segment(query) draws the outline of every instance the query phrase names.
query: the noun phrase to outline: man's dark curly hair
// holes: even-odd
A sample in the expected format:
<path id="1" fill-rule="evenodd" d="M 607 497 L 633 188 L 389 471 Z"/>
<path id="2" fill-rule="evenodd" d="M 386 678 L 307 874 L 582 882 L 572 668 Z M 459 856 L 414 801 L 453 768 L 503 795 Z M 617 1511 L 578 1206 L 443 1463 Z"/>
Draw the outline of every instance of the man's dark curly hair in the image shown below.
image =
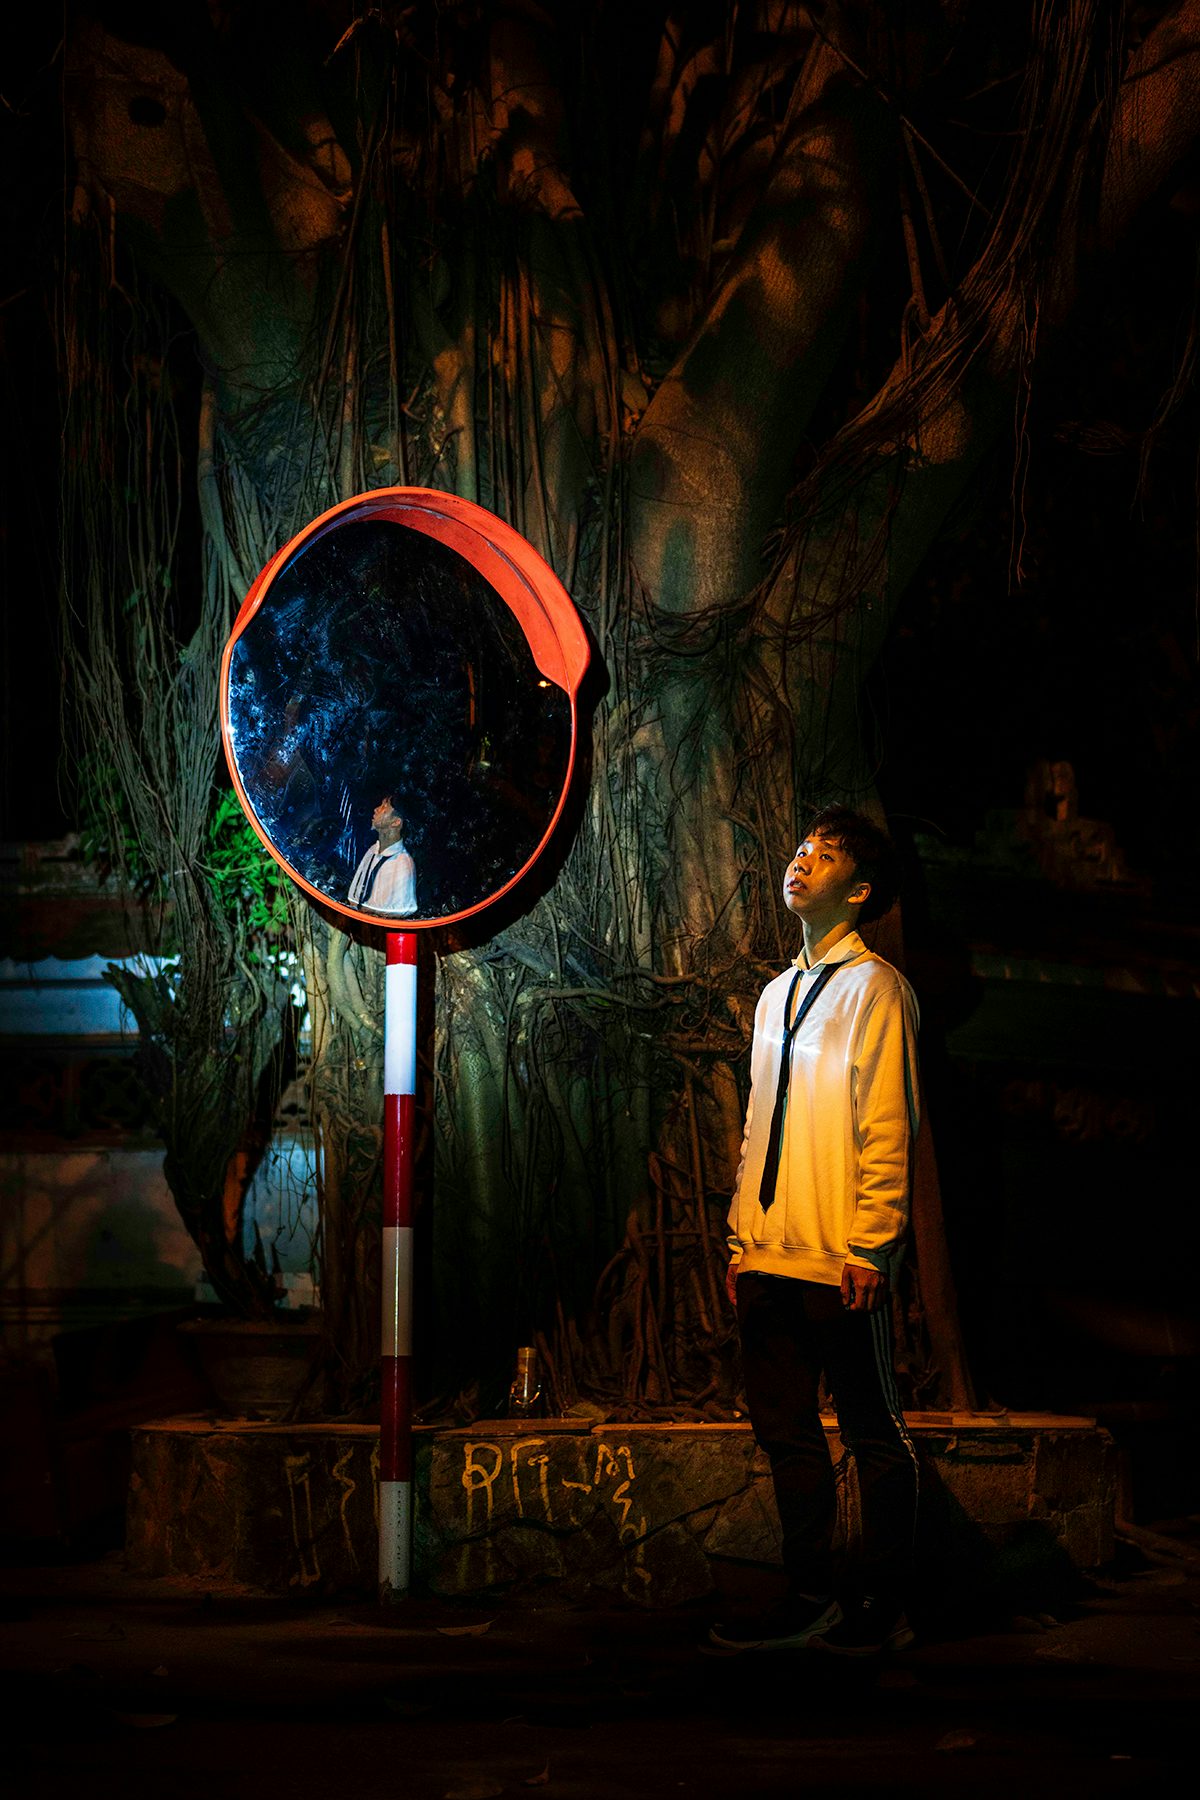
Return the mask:
<path id="1" fill-rule="evenodd" d="M 891 907 L 899 891 L 900 873 L 898 854 L 890 836 L 871 820 L 843 805 L 829 805 L 813 815 L 800 841 L 819 835 L 829 838 L 853 859 L 856 874 L 870 885 L 870 891 L 859 916 L 864 924 L 882 917 Z"/>

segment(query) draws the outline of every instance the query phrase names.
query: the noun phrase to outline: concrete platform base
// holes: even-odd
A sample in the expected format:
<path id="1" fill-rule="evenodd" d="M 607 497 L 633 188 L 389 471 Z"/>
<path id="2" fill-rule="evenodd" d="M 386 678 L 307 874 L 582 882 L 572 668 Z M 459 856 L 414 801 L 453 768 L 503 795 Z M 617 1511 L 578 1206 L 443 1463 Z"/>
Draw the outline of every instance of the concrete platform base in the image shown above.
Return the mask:
<path id="1" fill-rule="evenodd" d="M 418 1433 L 415 1569 L 419 1587 L 442 1595 L 553 1594 L 557 1601 L 674 1605 L 743 1584 L 749 1572 L 778 1567 L 778 1526 L 766 1463 L 745 1425 L 581 1425 L 566 1419 L 535 1423 L 484 1422 L 459 1430 L 423 1429 Z M 378 1432 L 371 1426 L 245 1424 L 187 1417 L 154 1422 L 134 1431 L 127 1548 L 130 1569 L 283 1594 L 374 1593 Z M 924 1589 L 949 1598 L 1003 1588 L 1007 1602 L 1031 1569 L 1096 1567 L 1111 1557 L 1116 1461 L 1110 1437 L 1090 1420 L 1037 1415 L 913 1414 L 908 1421 L 923 1467 L 918 1553 Z M 838 1460 L 841 1539 L 852 1558 L 857 1507 L 852 1459 L 844 1458 L 830 1420 L 831 1451 Z"/>

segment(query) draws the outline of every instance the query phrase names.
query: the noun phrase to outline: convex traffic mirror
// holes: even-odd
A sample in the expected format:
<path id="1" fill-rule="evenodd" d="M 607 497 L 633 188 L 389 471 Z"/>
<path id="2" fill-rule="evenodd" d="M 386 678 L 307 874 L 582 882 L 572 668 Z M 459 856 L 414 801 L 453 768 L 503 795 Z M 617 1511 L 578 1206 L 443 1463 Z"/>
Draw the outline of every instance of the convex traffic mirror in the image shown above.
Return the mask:
<path id="1" fill-rule="evenodd" d="M 222 665 L 222 727 L 231 771 L 249 818 L 273 856 L 307 893 L 352 918 L 398 929 L 452 922 L 483 909 L 515 886 L 544 849 L 565 802 L 576 753 L 576 699 L 588 658 L 587 638 L 574 605 L 548 566 L 515 531 L 478 506 L 432 489 L 385 489 L 350 500 L 314 521 L 265 566 L 238 616 Z"/>

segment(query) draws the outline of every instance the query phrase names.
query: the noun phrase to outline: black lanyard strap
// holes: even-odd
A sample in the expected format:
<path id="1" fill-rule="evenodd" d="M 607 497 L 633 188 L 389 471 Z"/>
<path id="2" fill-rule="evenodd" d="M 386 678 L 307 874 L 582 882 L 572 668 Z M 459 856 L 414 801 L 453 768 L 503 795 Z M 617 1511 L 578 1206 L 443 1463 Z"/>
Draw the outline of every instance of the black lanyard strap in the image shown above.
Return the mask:
<path id="1" fill-rule="evenodd" d="M 375 862 L 369 869 L 361 891 L 358 897 L 356 904 L 364 906 L 369 902 L 370 896 L 383 863 L 384 858 L 381 851 Z"/>
<path id="2" fill-rule="evenodd" d="M 793 999 L 803 971 L 797 969 L 789 986 L 784 1009 L 784 1025 L 774 1106 L 759 1196 L 759 1204 L 764 1213 L 773 1203 L 781 1154 L 793 1042 L 800 1026 L 826 984 L 842 964 L 826 962 L 806 993 L 794 1020 L 790 1018 Z"/>

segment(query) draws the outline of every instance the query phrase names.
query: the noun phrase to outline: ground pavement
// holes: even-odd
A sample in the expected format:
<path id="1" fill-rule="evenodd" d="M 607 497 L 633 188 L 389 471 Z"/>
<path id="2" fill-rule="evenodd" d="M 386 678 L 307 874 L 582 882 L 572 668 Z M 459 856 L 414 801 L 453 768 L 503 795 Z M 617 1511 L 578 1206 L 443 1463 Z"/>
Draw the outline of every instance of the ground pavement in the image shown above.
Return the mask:
<path id="1" fill-rule="evenodd" d="M 809 1651 L 726 1658 L 702 1653 L 707 1613 L 572 1610 L 500 1602 L 484 1609 L 419 1598 L 384 1613 L 366 1604 L 303 1604 L 126 1575 L 119 1554 L 88 1565 L 0 1571 L 0 1663 L 5 1711 L 0 1787 L 10 1800 L 103 1800 L 161 1794 L 175 1800 L 332 1795 L 359 1800 L 473 1800 L 522 1795 L 553 1800 L 849 1794 L 1002 1796 L 1144 1794 L 1182 1787 L 1200 1729 L 1200 1562 L 1150 1564 L 1129 1552 L 1125 1566 L 1044 1613 L 959 1621 L 885 1664 L 849 1665 Z"/>

